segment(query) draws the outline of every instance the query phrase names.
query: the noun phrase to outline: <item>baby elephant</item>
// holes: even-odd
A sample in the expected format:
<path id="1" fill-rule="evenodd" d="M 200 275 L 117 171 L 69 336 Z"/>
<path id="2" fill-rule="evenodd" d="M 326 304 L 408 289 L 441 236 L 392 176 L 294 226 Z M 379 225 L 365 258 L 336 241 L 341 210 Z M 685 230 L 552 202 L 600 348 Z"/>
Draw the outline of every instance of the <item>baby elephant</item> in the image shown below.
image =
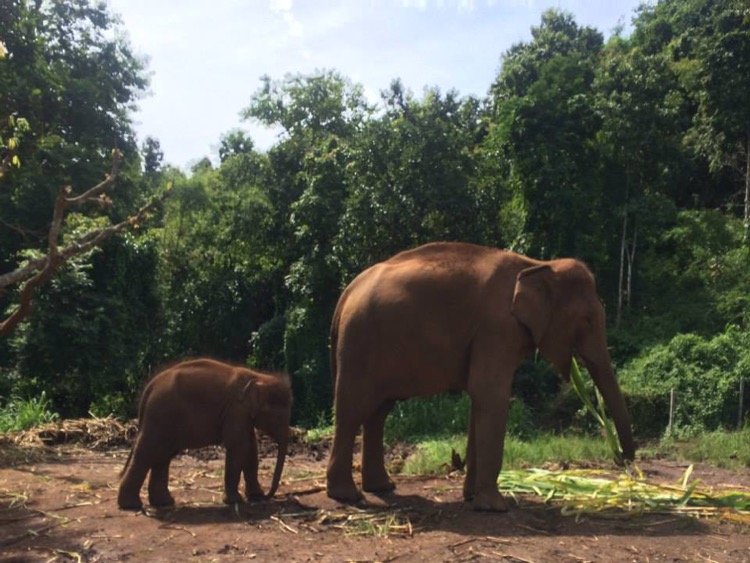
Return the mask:
<path id="1" fill-rule="evenodd" d="M 287 377 L 270 375 L 208 359 L 199 359 L 180 363 L 155 375 L 144 388 L 139 407 L 139 433 L 123 470 L 117 502 L 121 509 L 140 509 L 142 505 L 139 493 L 147 474 L 151 471 L 148 487 L 149 502 L 153 507 L 173 506 L 174 500 L 168 489 L 169 466 L 172 458 L 184 449 L 201 447 L 222 443 L 226 449 L 224 503 L 231 504 L 243 501 L 238 491 L 240 473 L 244 473 L 247 500 L 265 497 L 258 481 L 258 456 L 255 428 L 259 428 L 278 443 L 278 456 L 268 497 L 272 497 L 278 488 L 288 446 L 291 405 L 291 388 Z"/>

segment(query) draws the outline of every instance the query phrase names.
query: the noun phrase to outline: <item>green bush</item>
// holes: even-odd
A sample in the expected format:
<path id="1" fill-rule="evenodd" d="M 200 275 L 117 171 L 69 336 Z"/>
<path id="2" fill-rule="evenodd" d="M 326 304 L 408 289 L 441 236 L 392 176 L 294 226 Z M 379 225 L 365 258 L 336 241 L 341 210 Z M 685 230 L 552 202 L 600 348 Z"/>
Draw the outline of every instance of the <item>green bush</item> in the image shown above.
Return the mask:
<path id="1" fill-rule="evenodd" d="M 452 394 L 448 393 L 430 397 L 418 398 L 398 402 L 386 421 L 385 432 L 385 440 L 391 443 L 401 441 L 414 441 L 429 436 L 443 436 L 457 434 L 465 434 L 467 430 L 470 408 L 470 401 L 467 394 Z"/>
<path id="2" fill-rule="evenodd" d="M 464 393 L 458 394 L 449 393 L 428 397 L 398 402 L 386 422 L 385 439 L 390 442 L 406 441 L 411 442 L 427 437 L 457 435 L 466 435 L 471 403 L 468 395 Z M 512 400 L 508 414 L 507 434 L 521 438 L 532 437 L 536 432 L 532 414 L 526 405 L 521 400 Z"/>
<path id="3" fill-rule="evenodd" d="M 634 409 L 634 423 L 647 433 L 664 432 L 664 416 L 668 410 L 670 390 L 674 389 L 676 393 L 676 403 L 674 425 L 677 429 L 697 431 L 736 427 L 737 420 L 739 378 L 748 376 L 750 365 L 750 335 L 731 326 L 725 333 L 708 339 L 694 334 L 679 334 L 667 344 L 653 346 L 620 370 L 620 381 L 627 396 L 640 397 L 646 410 L 651 405 L 662 410 L 661 414 L 653 413 L 649 416 L 642 410 Z M 638 408 L 638 401 L 631 400 L 631 405 Z M 658 424 L 662 428 L 653 428 L 651 424 Z"/>
<path id="4" fill-rule="evenodd" d="M 22 399 L 18 397 L 12 397 L 0 410 L 0 432 L 17 432 L 58 420 L 59 416 L 55 413 L 50 411 L 50 404 L 44 392 L 37 398 Z"/>
<path id="5" fill-rule="evenodd" d="M 631 419 L 634 435 L 643 438 L 657 438 L 661 436 L 668 425 L 670 400 L 669 393 L 658 392 L 653 390 L 629 390 L 624 393 Z"/>

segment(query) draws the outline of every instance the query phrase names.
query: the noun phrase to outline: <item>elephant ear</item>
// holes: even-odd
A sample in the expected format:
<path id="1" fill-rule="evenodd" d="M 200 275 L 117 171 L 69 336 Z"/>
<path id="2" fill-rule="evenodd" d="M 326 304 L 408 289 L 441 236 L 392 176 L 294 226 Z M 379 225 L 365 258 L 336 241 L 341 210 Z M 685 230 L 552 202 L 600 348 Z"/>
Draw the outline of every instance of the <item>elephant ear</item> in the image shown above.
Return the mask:
<path id="1" fill-rule="evenodd" d="M 525 269 L 518 274 L 511 308 L 511 312 L 531 333 L 535 346 L 539 347 L 540 343 L 544 337 L 550 324 L 553 305 L 552 278 L 553 272 L 549 265 L 540 265 Z"/>

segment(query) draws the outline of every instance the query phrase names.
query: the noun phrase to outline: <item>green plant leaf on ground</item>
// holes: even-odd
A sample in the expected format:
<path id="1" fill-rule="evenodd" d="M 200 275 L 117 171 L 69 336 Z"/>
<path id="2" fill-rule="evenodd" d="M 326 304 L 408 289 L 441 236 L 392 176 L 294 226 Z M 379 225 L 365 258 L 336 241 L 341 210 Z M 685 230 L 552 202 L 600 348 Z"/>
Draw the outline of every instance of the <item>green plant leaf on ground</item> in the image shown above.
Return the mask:
<path id="1" fill-rule="evenodd" d="M 562 513 L 567 515 L 614 514 L 628 515 L 648 513 L 657 514 L 687 514 L 697 516 L 716 516 L 750 524 L 750 492 L 731 490 L 715 490 L 698 488 L 699 480 L 688 483 L 692 468 L 692 464 L 678 484 L 672 485 L 647 482 L 636 466 L 613 479 L 607 477 L 603 472 L 596 470 L 581 470 L 553 471 L 541 469 L 515 470 L 503 471 L 498 480 L 499 489 L 508 495 L 529 494 L 543 497 L 545 502 L 562 504 Z"/>

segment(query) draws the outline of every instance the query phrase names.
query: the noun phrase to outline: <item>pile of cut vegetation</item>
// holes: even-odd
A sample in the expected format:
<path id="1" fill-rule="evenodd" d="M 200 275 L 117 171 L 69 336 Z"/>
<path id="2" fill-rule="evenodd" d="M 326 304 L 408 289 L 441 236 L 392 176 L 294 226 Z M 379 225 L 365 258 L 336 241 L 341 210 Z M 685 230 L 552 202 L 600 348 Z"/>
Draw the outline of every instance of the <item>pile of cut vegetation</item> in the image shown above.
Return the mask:
<path id="1" fill-rule="evenodd" d="M 628 471 L 613 479 L 607 472 L 596 470 L 581 470 L 551 471 L 542 469 L 510 470 L 502 472 L 499 481 L 500 490 L 510 496 L 525 494 L 543 497 L 546 502 L 561 505 L 563 515 L 624 517 L 648 513 L 653 514 L 680 514 L 701 517 L 717 517 L 750 525 L 750 490 L 745 487 L 713 489 L 699 487 L 699 480 L 690 481 L 693 469 L 691 464 L 678 484 L 671 485 L 647 481 L 637 466 L 631 466 Z"/>
<path id="2" fill-rule="evenodd" d="M 123 422 L 111 416 L 103 418 L 68 419 L 49 423 L 26 430 L 7 434 L 0 438 L 0 445 L 5 444 L 21 447 L 50 446 L 65 444 L 76 444 L 83 445 L 90 449 L 103 450 L 130 445 L 137 432 L 137 420 L 132 420 L 127 422 Z"/>

